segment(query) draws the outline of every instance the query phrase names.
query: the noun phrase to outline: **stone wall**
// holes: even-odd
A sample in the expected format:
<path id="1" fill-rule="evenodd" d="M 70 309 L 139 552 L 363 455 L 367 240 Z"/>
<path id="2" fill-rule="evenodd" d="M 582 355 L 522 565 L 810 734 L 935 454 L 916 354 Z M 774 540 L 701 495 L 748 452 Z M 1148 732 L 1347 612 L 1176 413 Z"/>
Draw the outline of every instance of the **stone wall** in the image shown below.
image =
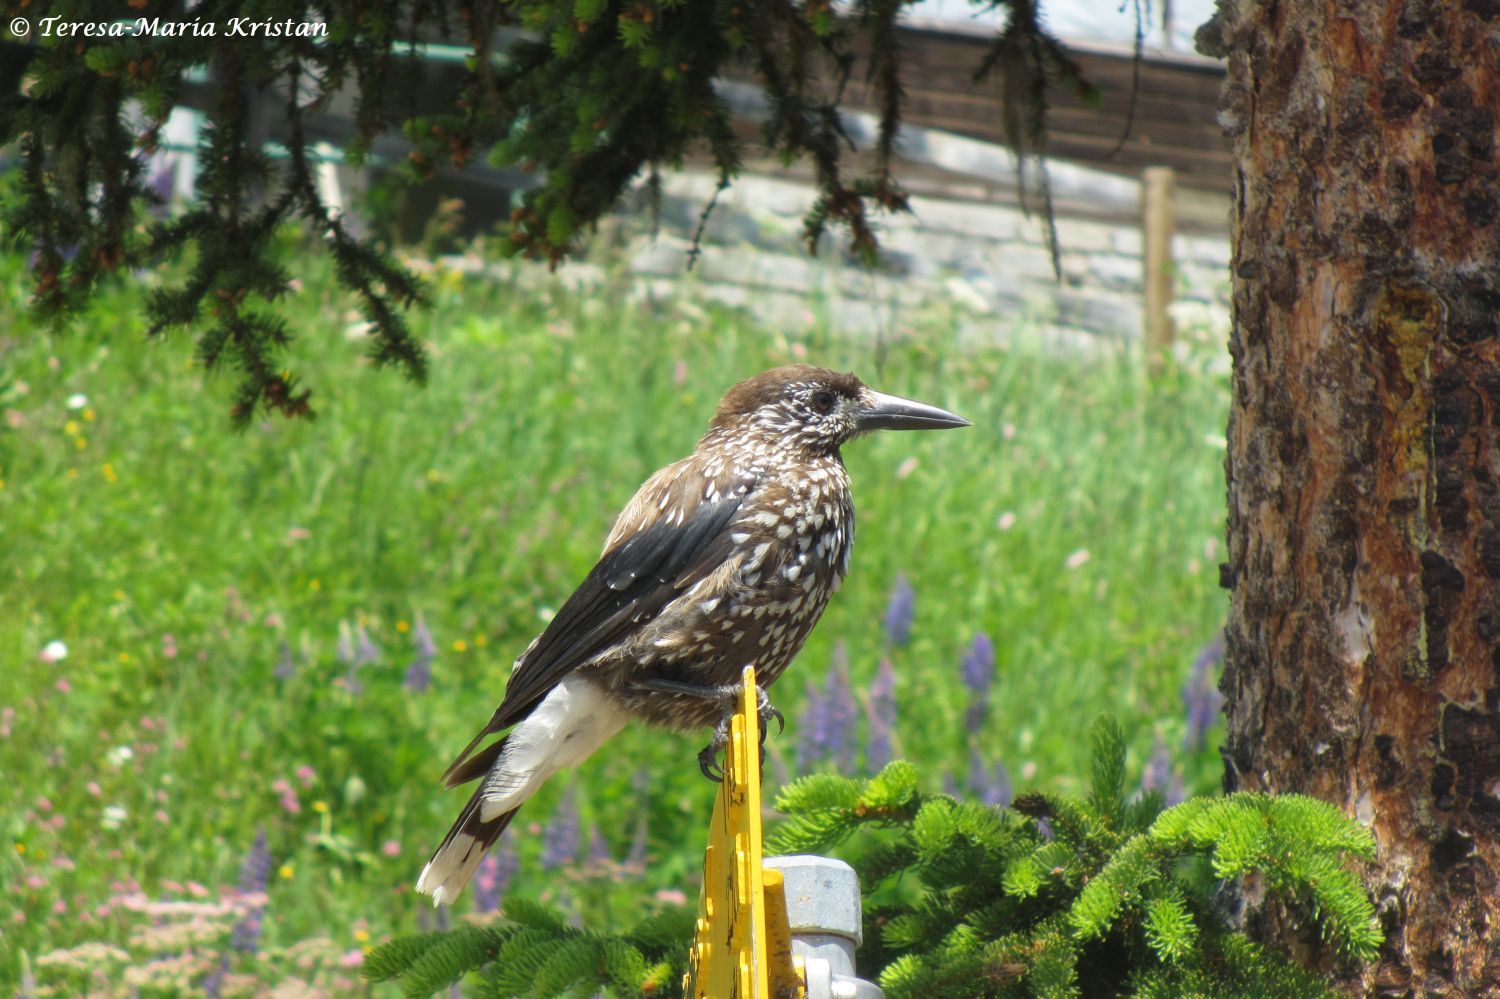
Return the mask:
<path id="1" fill-rule="evenodd" d="M 839 332 L 892 334 L 942 321 L 964 337 L 1005 338 L 1025 328 L 1066 345 L 1138 340 L 1142 324 L 1142 236 L 1136 219 L 1118 209 L 1139 197 L 1135 181 L 1054 163 L 1065 175 L 1061 189 L 1100 190 L 1096 204 L 1075 190 L 1062 199 L 1056 221 L 1062 277 L 1055 275 L 1041 220 L 1022 211 L 1009 188 L 978 186 L 961 178 L 922 181 L 911 199 L 911 214 L 881 219 L 882 261 L 873 271 L 848 260 L 836 238 L 826 238 L 816 258 L 805 253 L 801 221 L 814 197 L 811 185 L 800 178 L 748 172 L 719 197 L 704 231 L 700 254 L 689 270 L 691 238 L 717 184 L 710 172 L 690 170 L 661 177 L 659 216 L 653 233 L 644 193 L 622 209 L 608 238 L 642 295 L 662 297 L 684 294 L 747 309 L 764 323 L 794 330 L 816 322 Z M 1228 233 L 1180 232 L 1174 240 L 1178 321 L 1228 329 Z M 564 265 L 560 277 L 586 286 L 603 278 L 599 264 L 583 262 Z"/>

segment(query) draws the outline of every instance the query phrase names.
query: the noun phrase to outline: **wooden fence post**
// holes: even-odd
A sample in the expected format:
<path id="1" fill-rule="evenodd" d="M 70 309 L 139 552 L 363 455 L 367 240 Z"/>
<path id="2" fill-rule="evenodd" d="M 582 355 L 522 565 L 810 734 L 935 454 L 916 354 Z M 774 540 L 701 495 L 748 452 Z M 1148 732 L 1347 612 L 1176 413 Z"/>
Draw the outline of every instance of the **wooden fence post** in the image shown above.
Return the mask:
<path id="1" fill-rule="evenodd" d="M 1175 173 L 1171 167 L 1149 167 L 1143 172 L 1142 199 L 1144 315 L 1145 341 L 1148 361 L 1153 368 L 1158 367 L 1173 341 L 1173 329 L 1168 310 L 1173 294 L 1172 242 L 1175 223 L 1174 195 L 1175 187 Z"/>

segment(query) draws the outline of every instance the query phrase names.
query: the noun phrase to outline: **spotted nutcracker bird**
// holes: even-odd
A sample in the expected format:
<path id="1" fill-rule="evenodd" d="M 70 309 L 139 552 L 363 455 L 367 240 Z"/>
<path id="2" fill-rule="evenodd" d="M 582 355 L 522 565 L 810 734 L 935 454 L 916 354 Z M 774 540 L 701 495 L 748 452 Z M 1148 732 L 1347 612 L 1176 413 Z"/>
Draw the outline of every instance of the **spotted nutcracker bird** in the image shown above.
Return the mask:
<path id="1" fill-rule="evenodd" d="M 730 388 L 693 453 L 651 475 L 616 520 L 598 564 L 515 663 L 503 699 L 491 719 L 444 773 L 446 787 L 481 781 L 416 883 L 439 904 L 456 900 L 482 858 L 523 805 L 554 772 L 582 763 L 631 719 L 679 731 L 717 725 L 714 739 L 698 759 L 711 777 L 743 667 L 753 664 L 762 689 L 775 681 L 798 652 L 847 572 L 854 531 L 854 510 L 840 446 L 867 431 L 964 427 L 969 421 L 942 409 L 873 391 L 854 376 L 801 364 L 769 370 Z M 779 718 L 762 691 L 761 714 Z M 503 737 L 480 748 L 487 736 L 508 729 Z"/>

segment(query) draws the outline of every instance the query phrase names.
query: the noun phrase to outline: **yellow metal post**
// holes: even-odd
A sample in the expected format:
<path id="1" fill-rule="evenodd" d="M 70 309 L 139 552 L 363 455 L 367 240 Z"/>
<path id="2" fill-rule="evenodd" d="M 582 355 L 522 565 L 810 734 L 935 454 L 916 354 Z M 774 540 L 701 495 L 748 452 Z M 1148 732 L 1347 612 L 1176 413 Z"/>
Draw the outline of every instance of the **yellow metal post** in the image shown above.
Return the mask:
<path id="1" fill-rule="evenodd" d="M 724 776 L 711 818 L 694 944 L 684 985 L 686 994 L 694 999 L 805 999 L 805 989 L 800 971 L 793 961 L 781 872 L 763 868 L 758 697 L 753 668 L 743 670 L 740 702 L 733 719 L 725 755 Z"/>

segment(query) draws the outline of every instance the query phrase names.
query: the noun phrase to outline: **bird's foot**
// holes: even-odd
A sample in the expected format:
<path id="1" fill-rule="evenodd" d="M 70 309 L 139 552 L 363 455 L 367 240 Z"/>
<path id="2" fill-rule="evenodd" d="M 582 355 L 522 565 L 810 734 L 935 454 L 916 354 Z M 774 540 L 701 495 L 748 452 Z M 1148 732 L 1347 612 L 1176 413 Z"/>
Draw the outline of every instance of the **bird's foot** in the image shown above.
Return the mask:
<path id="1" fill-rule="evenodd" d="M 689 696 L 720 704 L 723 711 L 710 742 L 698 755 L 700 769 L 705 777 L 716 782 L 722 782 L 724 771 L 717 761 L 718 754 L 728 745 L 731 720 L 736 712 L 738 699 L 742 688 L 739 684 L 699 685 L 662 678 L 643 681 L 639 686 L 652 691 Z M 785 717 L 771 702 L 765 688 L 757 685 L 756 689 L 759 724 L 760 763 L 764 762 L 764 746 L 770 720 L 775 719 L 779 734 L 785 731 Z"/>
<path id="2" fill-rule="evenodd" d="M 725 775 L 724 769 L 718 762 L 719 753 L 728 745 L 731 713 L 724 716 L 716 726 L 709 744 L 698 755 L 700 770 L 704 777 L 717 783 L 722 782 Z"/>
<path id="3" fill-rule="evenodd" d="M 765 688 L 757 686 L 757 710 L 760 722 L 760 732 L 759 737 L 762 748 L 762 763 L 764 754 L 763 749 L 768 730 L 768 722 L 774 718 L 778 727 L 778 736 L 785 731 L 785 718 L 782 712 L 773 705 Z"/>

